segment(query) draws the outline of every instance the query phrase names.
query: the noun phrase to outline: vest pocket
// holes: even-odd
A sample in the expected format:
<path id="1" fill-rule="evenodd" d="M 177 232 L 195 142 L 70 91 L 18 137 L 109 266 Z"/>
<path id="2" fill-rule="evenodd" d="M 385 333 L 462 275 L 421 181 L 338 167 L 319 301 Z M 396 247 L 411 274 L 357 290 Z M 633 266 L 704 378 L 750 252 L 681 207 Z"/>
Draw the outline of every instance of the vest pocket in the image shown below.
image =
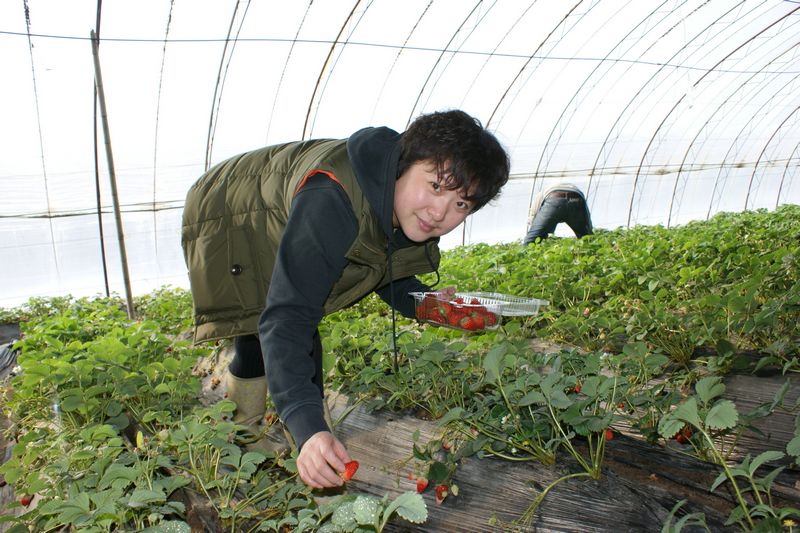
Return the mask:
<path id="1" fill-rule="evenodd" d="M 232 311 L 249 311 L 265 306 L 265 297 L 263 285 L 251 246 L 254 241 L 251 227 L 241 226 L 226 228 L 226 238 L 217 234 L 199 237 L 187 243 L 187 261 L 189 265 L 189 276 L 196 315 L 205 315 L 208 320 L 214 320 L 215 316 L 230 316 Z"/>

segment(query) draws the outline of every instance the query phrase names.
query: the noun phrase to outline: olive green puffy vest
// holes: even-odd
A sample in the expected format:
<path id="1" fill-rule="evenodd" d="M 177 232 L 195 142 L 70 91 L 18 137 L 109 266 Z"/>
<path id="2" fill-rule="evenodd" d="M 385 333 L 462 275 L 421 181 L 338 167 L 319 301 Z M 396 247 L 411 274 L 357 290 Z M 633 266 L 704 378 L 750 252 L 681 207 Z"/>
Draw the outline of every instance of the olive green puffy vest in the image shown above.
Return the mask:
<path id="1" fill-rule="evenodd" d="M 307 176 L 319 171 L 325 172 L 341 184 L 350 200 L 358 222 L 359 234 L 346 255 L 348 264 L 325 302 L 326 314 L 353 304 L 375 289 L 389 283 L 386 248 L 388 240 L 358 184 L 347 154 L 346 140 L 312 140 L 267 147 L 231 158 L 210 169 L 188 191 L 183 215 L 182 242 L 193 297 L 195 326 L 194 341 L 200 342 L 257 332 L 259 318 L 264 308 L 279 243 L 284 231 L 293 197 Z M 432 271 L 439 266 L 440 256 L 437 243 L 431 240 L 425 244 L 401 249 L 392 253 L 392 274 L 395 279 Z"/>

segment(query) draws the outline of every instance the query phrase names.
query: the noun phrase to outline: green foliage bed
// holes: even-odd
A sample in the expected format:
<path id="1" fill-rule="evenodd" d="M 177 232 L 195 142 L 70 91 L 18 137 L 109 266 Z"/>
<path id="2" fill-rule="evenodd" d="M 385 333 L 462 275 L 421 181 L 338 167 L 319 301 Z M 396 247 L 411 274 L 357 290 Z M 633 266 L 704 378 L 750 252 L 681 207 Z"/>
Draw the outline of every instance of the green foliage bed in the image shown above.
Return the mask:
<path id="1" fill-rule="evenodd" d="M 537 245 L 473 245 L 444 253 L 440 285 L 546 299 L 552 304 L 534 317 L 509 318 L 495 331 L 470 335 L 397 317 L 398 374 L 392 371 L 395 357 L 390 310 L 374 296 L 325 319 L 322 328 L 330 386 L 372 409 L 392 409 L 440 420 L 443 435 L 434 442 L 416 442 L 410 452 L 419 476 L 441 490 L 442 499 L 458 495 L 451 479 L 461 457 L 476 455 L 551 464 L 567 456 L 581 467 L 575 476 L 600 477 L 605 444 L 623 424 L 650 442 L 676 441 L 688 452 L 725 469 L 711 490 L 725 484 L 738 496 L 729 521 L 745 530 L 781 530 L 800 517 L 797 509 L 772 507 L 769 486 L 784 467 L 796 467 L 800 453 L 800 418 L 796 418 L 794 439 L 786 446 L 737 463 L 731 460 L 733 442 L 758 419 L 778 410 L 799 411 L 785 401 L 785 386 L 771 402 L 745 414 L 722 397 L 726 373 L 774 369 L 786 375 L 800 371 L 798 318 L 800 305 L 800 207 L 785 206 L 777 210 L 718 215 L 710 221 L 675 228 L 649 227 L 603 231 L 585 239 L 549 239 Z M 14 531 L 70 529 L 76 531 L 188 531 L 181 493 L 190 490 L 205 498 L 228 530 L 379 531 L 391 520 L 425 521 L 425 503 L 413 492 L 391 502 L 364 495 L 346 495 L 321 507 L 294 474 L 292 462 L 241 451 L 228 400 L 206 408 L 197 401 L 201 381 L 191 369 L 213 349 L 192 347 L 182 336 L 190 324 L 190 295 L 181 290 L 166 288 L 136 300 L 138 320 L 130 324 L 120 300 L 59 298 L 38 300 L 0 314 L 4 320 L 22 319 L 19 370 L 4 389 L 3 409 L 10 422 L 5 435 L 17 442 L 12 456 L 0 470 L 19 495 L 36 495 L 36 503 L 19 516 L 4 516 Z M 703 516 L 676 517 L 680 502 L 664 527 L 673 532 L 688 524 L 703 525 Z M 532 348 L 531 338 L 561 343 L 571 348 L 548 353 Z M 551 487 L 546 487 L 516 524 L 528 522 Z"/>

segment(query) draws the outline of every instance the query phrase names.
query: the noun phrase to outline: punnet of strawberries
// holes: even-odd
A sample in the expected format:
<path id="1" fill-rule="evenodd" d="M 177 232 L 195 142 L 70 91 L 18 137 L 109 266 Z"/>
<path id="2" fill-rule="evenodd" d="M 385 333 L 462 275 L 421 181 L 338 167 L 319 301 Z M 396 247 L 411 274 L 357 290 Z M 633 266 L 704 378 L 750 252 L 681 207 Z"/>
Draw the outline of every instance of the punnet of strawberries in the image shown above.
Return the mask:
<path id="1" fill-rule="evenodd" d="M 501 317 L 500 311 L 496 306 L 483 304 L 479 299 L 462 297 L 457 294 L 451 295 L 438 292 L 430 292 L 426 293 L 412 293 L 416 300 L 416 316 L 418 320 L 442 326 L 469 331 L 480 331 L 488 329 L 494 329 L 499 326 Z"/>

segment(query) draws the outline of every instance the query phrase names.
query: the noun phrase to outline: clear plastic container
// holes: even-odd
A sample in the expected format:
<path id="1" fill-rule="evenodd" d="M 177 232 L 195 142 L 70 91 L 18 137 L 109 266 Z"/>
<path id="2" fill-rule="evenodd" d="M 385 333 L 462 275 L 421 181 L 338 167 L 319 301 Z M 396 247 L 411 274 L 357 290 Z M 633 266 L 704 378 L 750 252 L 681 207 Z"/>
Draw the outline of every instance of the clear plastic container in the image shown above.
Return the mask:
<path id="1" fill-rule="evenodd" d="M 471 300 L 476 299 L 485 305 L 499 305 L 503 316 L 533 316 L 537 314 L 542 306 L 549 306 L 549 301 L 540 299 L 521 297 L 492 292 L 466 292 L 460 293 L 463 298 Z"/>
<path id="2" fill-rule="evenodd" d="M 457 293 L 451 297 L 438 292 L 411 292 L 416 302 L 416 315 L 418 320 L 439 326 L 447 327 L 464 331 L 475 332 L 498 329 L 502 318 L 501 306 L 497 303 L 481 301 L 479 297 L 469 298 L 462 294 Z"/>

